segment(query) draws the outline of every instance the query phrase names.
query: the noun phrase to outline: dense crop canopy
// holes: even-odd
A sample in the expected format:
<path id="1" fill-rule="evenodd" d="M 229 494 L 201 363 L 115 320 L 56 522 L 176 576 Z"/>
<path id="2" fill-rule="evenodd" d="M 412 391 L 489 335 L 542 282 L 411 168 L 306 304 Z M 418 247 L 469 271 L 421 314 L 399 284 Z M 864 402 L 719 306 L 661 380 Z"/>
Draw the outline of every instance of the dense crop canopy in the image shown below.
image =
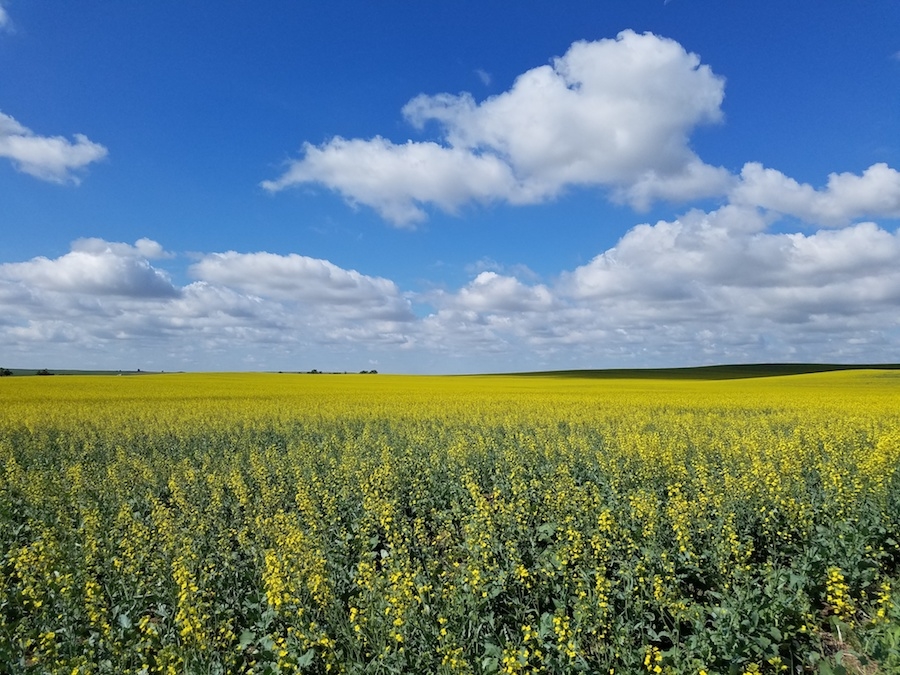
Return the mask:
<path id="1" fill-rule="evenodd" d="M 900 672 L 900 376 L 892 372 L 849 372 L 722 382 L 607 380 L 536 377 L 399 377 L 359 375 L 178 375 L 122 377 L 3 378 L 0 389 L 0 671 L 46 673 L 572 673 L 792 673 L 840 667 Z"/>

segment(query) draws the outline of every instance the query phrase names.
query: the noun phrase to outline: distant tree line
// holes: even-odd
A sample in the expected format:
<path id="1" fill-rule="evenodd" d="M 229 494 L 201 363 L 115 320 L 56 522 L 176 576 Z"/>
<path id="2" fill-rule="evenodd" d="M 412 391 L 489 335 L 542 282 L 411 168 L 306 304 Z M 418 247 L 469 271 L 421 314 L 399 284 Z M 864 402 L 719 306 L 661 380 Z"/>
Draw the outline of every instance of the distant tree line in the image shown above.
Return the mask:
<path id="1" fill-rule="evenodd" d="M 313 369 L 308 371 L 298 371 L 297 375 L 298 374 L 349 374 L 348 371 L 339 372 L 333 371 L 321 371 L 317 369 Z M 378 371 L 374 369 L 370 370 L 363 370 L 359 371 L 359 374 L 378 374 Z M 283 374 L 285 371 L 278 371 L 279 374 Z"/>
<path id="2" fill-rule="evenodd" d="M 4 377 L 13 376 L 14 372 L 10 369 L 4 367 L 0 369 L 0 377 Z M 54 373 L 45 368 L 35 372 L 35 375 L 45 376 L 54 375 Z"/>

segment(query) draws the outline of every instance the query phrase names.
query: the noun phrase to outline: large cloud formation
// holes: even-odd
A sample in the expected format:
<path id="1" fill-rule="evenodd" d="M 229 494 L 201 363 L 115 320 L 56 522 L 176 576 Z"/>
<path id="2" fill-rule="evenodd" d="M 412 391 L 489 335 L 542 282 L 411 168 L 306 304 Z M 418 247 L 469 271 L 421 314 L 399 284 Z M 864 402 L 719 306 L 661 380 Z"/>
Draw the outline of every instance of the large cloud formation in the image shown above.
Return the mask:
<path id="1" fill-rule="evenodd" d="M 405 327 L 414 319 L 409 303 L 393 282 L 339 267 L 327 261 L 303 256 L 232 252 L 204 254 L 183 272 L 197 280 L 182 286 L 174 285 L 169 274 L 152 261 L 172 259 L 159 243 L 145 238 L 130 244 L 83 238 L 72 243 L 71 251 L 55 259 L 40 257 L 24 262 L 0 264 L 0 349 L 9 357 L 17 354 L 30 360 L 45 354 L 66 354 L 77 363 L 146 352 L 175 363 L 203 363 L 214 355 L 256 352 L 263 359 L 325 345 L 402 345 L 409 340 Z"/>
<path id="2" fill-rule="evenodd" d="M 10 116 L 0 112 L 0 156 L 10 159 L 19 171 L 43 180 L 59 183 L 71 182 L 76 184 L 80 181 L 76 172 L 90 164 L 106 157 L 109 151 L 103 146 L 92 141 L 82 134 L 75 134 L 74 143 L 60 136 L 47 137 L 38 135 Z"/>
<path id="3" fill-rule="evenodd" d="M 154 261 L 173 261 L 158 243 L 144 239 L 132 245 L 92 239 L 76 241 L 66 255 L 0 265 L 0 347 L 5 354 L 33 359 L 44 352 L 101 363 L 112 354 L 151 354 L 165 366 L 238 367 L 272 368 L 302 359 L 308 364 L 360 362 L 394 363 L 395 368 L 435 370 L 444 372 L 608 365 L 688 364 L 709 361 L 900 361 L 900 234 L 869 221 L 804 233 L 777 233 L 773 212 L 753 206 L 728 205 L 711 212 L 690 210 L 678 218 L 634 226 L 611 248 L 543 283 L 523 274 L 480 271 L 461 288 L 404 293 L 393 281 L 340 267 L 328 261 L 295 254 L 225 252 L 202 254 L 182 271 L 196 280 L 179 287 Z"/>
<path id="4" fill-rule="evenodd" d="M 639 225 L 628 231 L 614 247 L 601 253 L 586 264 L 562 273 L 552 285 L 529 285 L 516 278 L 484 272 L 455 293 L 441 293 L 431 299 L 439 309 L 424 320 L 422 340 L 445 352 L 448 334 L 472 347 L 537 355 L 556 365 L 584 365 L 590 363 L 695 363 L 707 360 L 871 360 L 873 353 L 892 360 L 900 359 L 900 235 L 867 221 L 837 230 L 782 234 L 769 231 L 772 217 L 753 207 L 729 205 L 711 213 L 693 210 L 675 220 Z"/>
<path id="5" fill-rule="evenodd" d="M 833 173 L 820 191 L 756 162 L 746 162 L 739 176 L 704 162 L 690 147 L 690 135 L 697 126 L 721 122 L 725 81 L 674 40 L 626 30 L 613 39 L 574 43 L 563 56 L 519 76 L 509 90 L 478 103 L 470 94 L 417 95 L 403 107 L 404 118 L 418 131 L 436 131 L 440 141 L 393 142 L 380 136 L 369 139 L 334 138 L 319 145 L 304 143 L 302 156 L 290 162 L 281 177 L 261 183 L 271 193 L 302 184 L 320 184 L 339 193 L 351 204 L 368 205 L 393 225 L 411 227 L 427 218 L 428 205 L 453 214 L 466 204 L 499 201 L 515 204 L 535 204 L 555 198 L 569 186 L 595 186 L 606 190 L 614 201 L 625 202 L 640 210 L 659 200 L 682 202 L 711 197 L 742 206 L 757 207 L 826 227 L 841 227 L 865 217 L 900 218 L 900 172 L 880 162 L 859 174 Z"/>
<path id="6" fill-rule="evenodd" d="M 659 199 L 679 201 L 723 193 L 732 179 L 726 170 L 704 164 L 689 147 L 689 135 L 697 125 L 719 122 L 725 82 L 675 41 L 625 30 L 614 39 L 574 43 L 563 56 L 520 75 L 508 91 L 478 103 L 470 94 L 419 95 L 402 109 L 406 120 L 420 130 L 435 123 L 441 142 L 409 142 L 397 144 L 381 137 L 365 140 L 336 137 L 318 146 L 305 143 L 302 158 L 292 161 L 280 178 L 262 183 L 270 192 L 305 183 L 318 183 L 338 192 L 350 202 L 368 205 L 396 226 L 409 226 L 426 218 L 425 205 L 432 205 L 451 213 L 466 203 L 501 200 L 516 204 L 537 203 L 556 197 L 568 186 L 600 186 L 611 190 L 613 197 L 642 208 Z"/>

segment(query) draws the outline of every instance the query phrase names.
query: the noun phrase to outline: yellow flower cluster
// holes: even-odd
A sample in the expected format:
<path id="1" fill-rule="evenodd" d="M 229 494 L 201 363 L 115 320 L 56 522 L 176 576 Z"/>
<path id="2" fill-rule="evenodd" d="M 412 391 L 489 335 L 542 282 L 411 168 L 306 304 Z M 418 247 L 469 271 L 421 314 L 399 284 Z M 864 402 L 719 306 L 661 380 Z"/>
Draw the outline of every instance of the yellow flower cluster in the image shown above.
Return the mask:
<path id="1" fill-rule="evenodd" d="M 832 566 L 827 570 L 826 587 L 826 601 L 830 606 L 831 611 L 837 616 L 846 621 L 851 621 L 855 610 L 848 585 L 840 568 Z"/>

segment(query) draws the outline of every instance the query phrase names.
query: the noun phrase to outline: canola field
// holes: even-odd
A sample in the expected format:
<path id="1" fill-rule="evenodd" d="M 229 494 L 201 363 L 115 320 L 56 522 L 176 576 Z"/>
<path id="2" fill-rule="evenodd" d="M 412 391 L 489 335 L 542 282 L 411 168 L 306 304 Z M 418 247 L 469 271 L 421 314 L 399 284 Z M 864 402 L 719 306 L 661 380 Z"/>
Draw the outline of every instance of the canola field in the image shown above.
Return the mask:
<path id="1" fill-rule="evenodd" d="M 862 371 L 726 381 L 618 380 L 539 377 L 426 377 L 373 375 L 183 374 L 104 377 L 3 378 L 0 382 L 0 673 L 192 673 L 599 673 L 604 674 L 899 673 L 900 658 L 900 372 Z"/>

